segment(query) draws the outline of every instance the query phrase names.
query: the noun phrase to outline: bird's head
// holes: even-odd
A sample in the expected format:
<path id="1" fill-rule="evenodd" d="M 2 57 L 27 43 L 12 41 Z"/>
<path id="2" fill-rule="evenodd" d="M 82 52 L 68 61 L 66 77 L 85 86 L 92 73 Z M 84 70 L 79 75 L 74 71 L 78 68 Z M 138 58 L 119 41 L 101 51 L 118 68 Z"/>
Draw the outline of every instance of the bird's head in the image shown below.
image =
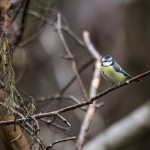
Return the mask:
<path id="1" fill-rule="evenodd" d="M 114 64 L 114 60 L 110 55 L 106 55 L 102 58 L 101 62 L 102 66 L 106 66 L 104 67 L 110 66 Z"/>

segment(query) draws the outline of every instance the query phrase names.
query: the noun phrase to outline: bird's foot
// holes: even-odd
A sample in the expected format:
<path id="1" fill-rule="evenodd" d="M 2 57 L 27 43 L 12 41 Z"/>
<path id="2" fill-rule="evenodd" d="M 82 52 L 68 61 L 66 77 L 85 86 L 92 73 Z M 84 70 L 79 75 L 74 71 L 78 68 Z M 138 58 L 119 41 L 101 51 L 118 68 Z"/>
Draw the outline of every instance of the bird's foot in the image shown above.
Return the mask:
<path id="1" fill-rule="evenodd" d="M 119 84 L 118 82 L 116 86 L 119 87 L 120 87 L 121 83 L 119 81 Z"/>
<path id="2" fill-rule="evenodd" d="M 111 87 L 120 87 L 121 83 L 119 82 L 117 83 L 112 85 Z"/>

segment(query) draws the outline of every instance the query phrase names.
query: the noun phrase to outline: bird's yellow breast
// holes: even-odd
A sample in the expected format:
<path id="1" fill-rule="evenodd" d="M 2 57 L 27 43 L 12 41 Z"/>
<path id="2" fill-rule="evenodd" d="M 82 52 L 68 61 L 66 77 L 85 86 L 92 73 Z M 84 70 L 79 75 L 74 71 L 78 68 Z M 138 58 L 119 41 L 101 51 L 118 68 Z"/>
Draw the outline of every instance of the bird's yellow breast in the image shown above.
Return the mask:
<path id="1" fill-rule="evenodd" d="M 115 69 L 111 66 L 106 66 L 108 67 L 101 66 L 101 73 L 104 78 L 109 82 L 113 84 L 119 83 L 123 83 L 126 79 L 127 77 L 123 74 L 119 72 L 115 71 Z"/>

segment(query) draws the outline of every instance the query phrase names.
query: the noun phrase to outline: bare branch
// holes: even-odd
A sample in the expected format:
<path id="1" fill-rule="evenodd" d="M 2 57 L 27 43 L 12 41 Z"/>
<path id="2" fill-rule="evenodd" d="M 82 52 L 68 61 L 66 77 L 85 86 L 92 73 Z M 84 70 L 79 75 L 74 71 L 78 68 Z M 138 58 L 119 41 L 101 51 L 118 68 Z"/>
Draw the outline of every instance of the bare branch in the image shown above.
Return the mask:
<path id="1" fill-rule="evenodd" d="M 40 120 L 44 122 L 49 126 L 50 125 L 62 130 L 66 131 L 70 130 L 69 129 L 54 122 L 52 120 L 40 119 Z"/>
<path id="2" fill-rule="evenodd" d="M 98 53 L 96 49 L 92 43 L 90 39 L 90 36 L 88 31 L 84 31 L 83 34 L 83 38 L 85 42 L 86 46 L 89 51 L 93 56 L 96 60 L 100 60 L 101 58 L 100 54 Z"/>
<path id="3" fill-rule="evenodd" d="M 69 125 L 69 128 L 71 128 L 71 124 L 62 116 L 59 114 L 57 114 L 57 117 L 63 121 L 68 127 Z"/>
<path id="4" fill-rule="evenodd" d="M 60 94 L 62 94 L 72 85 L 75 80 L 76 80 L 77 76 L 73 76 L 75 77 L 72 77 L 68 83 L 61 89 Z M 87 62 L 87 63 L 82 66 L 81 65 L 81 69 L 80 67 L 78 71 L 79 73 L 80 74 L 88 67 L 94 62 L 94 59 L 91 59 L 91 60 Z"/>
<path id="5" fill-rule="evenodd" d="M 56 116 L 59 112 L 59 114 L 69 111 L 85 106 L 91 104 L 95 101 L 109 93 L 124 86 L 128 85 L 134 82 L 135 83 L 137 83 L 137 79 L 140 79 L 145 77 L 149 75 L 150 75 L 150 71 L 147 71 L 128 80 L 124 83 L 116 86 L 110 87 L 112 88 L 107 89 L 93 97 L 88 100 L 84 102 L 82 102 L 78 104 L 73 105 L 60 109 L 56 111 L 45 113 L 41 113 L 33 115 L 34 118 L 38 119 L 46 117 Z M 9 125 L 14 123 L 14 121 L 15 120 L 10 120 L 8 121 L 0 121 L 0 125 Z M 16 121 L 16 123 L 20 123 L 24 121 L 26 118 L 22 118 L 20 119 L 16 119 L 15 123 Z M 29 118 L 26 120 L 31 120 L 31 118 Z"/>
<path id="6" fill-rule="evenodd" d="M 77 137 L 69 137 L 64 139 L 58 140 L 49 145 L 46 149 L 47 150 L 51 149 L 54 145 L 59 143 L 68 141 L 73 140 L 77 139 L 75 138 Z"/>
<path id="7" fill-rule="evenodd" d="M 92 54 L 96 61 L 95 65 L 94 74 L 93 72 L 93 77 L 90 88 L 89 97 L 91 97 L 91 98 L 97 94 L 97 90 L 99 86 L 100 82 L 100 69 L 101 65 L 100 61 L 101 57 L 92 43 L 90 39 L 89 33 L 88 31 L 84 31 L 83 33 L 83 37 L 88 50 Z M 86 137 L 92 121 L 92 119 L 97 108 L 97 103 L 95 100 L 92 105 L 89 105 L 89 107 L 82 123 L 79 135 L 77 141 L 76 146 L 78 150 L 82 150 L 83 148 L 84 142 L 85 144 Z M 102 105 L 104 104 L 100 104 L 100 106 Z"/>
<path id="8" fill-rule="evenodd" d="M 43 96 L 39 98 L 38 99 L 36 102 L 44 102 L 48 101 L 50 105 L 50 101 L 51 102 L 54 100 L 68 100 L 74 102 L 75 104 L 79 104 L 80 102 L 80 100 L 76 97 L 73 95 L 59 95 L 57 94 L 53 96 L 43 97 Z M 85 108 L 79 108 L 84 111 L 88 109 Z"/>
<path id="9" fill-rule="evenodd" d="M 87 46 L 85 44 L 84 41 L 81 40 L 68 26 L 62 26 L 62 30 L 63 30 L 69 34 L 80 46 L 85 47 Z"/>
<path id="10" fill-rule="evenodd" d="M 56 28 L 58 31 L 58 33 L 62 42 L 64 47 L 67 54 L 70 59 L 68 60 L 72 60 L 69 62 L 71 62 L 73 70 L 75 73 L 80 85 L 81 89 L 82 92 L 85 100 L 87 100 L 88 97 L 83 83 L 78 71 L 74 58 L 66 42 L 61 29 L 61 16 L 58 12 L 57 17 L 57 24 Z"/>

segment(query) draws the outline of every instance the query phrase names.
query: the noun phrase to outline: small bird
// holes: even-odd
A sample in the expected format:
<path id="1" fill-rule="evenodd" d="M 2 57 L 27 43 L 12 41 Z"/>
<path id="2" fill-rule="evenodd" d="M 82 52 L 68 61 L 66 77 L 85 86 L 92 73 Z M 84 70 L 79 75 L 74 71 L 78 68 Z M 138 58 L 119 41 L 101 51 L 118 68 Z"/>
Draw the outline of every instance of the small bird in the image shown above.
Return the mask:
<path id="1" fill-rule="evenodd" d="M 101 73 L 102 75 L 105 79 L 107 81 L 113 85 L 118 84 L 116 85 L 120 85 L 120 84 L 125 82 L 125 80 L 132 78 L 131 75 L 130 75 L 123 70 L 110 55 L 106 55 L 102 58 L 101 63 Z"/>

